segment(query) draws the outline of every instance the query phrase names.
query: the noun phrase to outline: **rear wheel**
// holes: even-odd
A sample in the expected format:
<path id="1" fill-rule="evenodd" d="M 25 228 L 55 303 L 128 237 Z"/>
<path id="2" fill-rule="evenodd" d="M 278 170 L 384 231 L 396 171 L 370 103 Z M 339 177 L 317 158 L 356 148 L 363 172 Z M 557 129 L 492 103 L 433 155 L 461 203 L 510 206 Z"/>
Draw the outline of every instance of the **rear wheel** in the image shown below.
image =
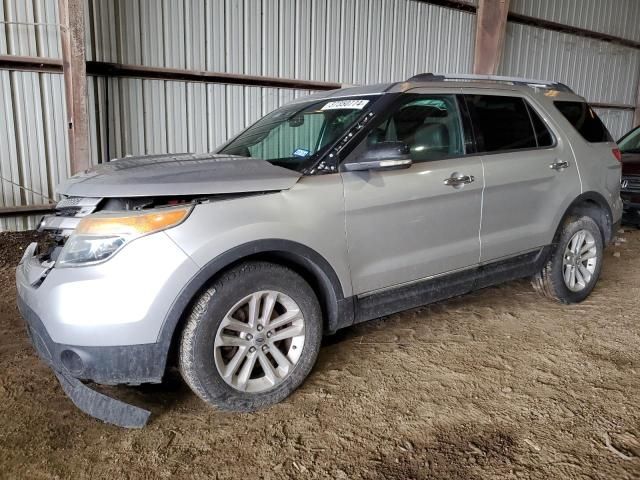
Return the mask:
<path id="1" fill-rule="evenodd" d="M 571 218 L 565 223 L 554 251 L 551 258 L 542 270 L 534 278 L 532 283 L 535 289 L 543 295 L 563 303 L 577 303 L 585 299 L 592 291 L 599 277 L 602 265 L 604 245 L 601 232 L 597 224 L 591 217 L 584 216 L 577 218 Z"/>
<path id="2" fill-rule="evenodd" d="M 225 274 L 200 296 L 188 318 L 181 341 L 179 360 L 182 375 L 193 391 L 207 402 L 226 410 L 251 411 L 279 402 L 292 393 L 307 376 L 316 360 L 322 337 L 321 313 L 317 298 L 309 285 L 297 273 L 278 265 L 260 262 L 245 264 Z"/>

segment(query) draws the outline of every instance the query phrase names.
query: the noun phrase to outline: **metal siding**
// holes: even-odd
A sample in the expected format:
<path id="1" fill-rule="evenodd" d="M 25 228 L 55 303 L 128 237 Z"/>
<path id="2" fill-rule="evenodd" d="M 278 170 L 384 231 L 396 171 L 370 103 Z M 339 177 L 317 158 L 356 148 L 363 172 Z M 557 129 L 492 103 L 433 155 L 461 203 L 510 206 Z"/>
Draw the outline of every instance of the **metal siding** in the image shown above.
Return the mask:
<path id="1" fill-rule="evenodd" d="M 43 25 L 0 24 L 0 55 L 15 55 L 60 58 L 60 45 L 57 12 L 57 2 L 53 0 L 34 0 L 28 2 L 24 0 L 2 0 L 0 7 L 0 21 L 7 22 L 42 23 Z"/>
<path id="2" fill-rule="evenodd" d="M 437 71 L 471 72 L 475 23 L 473 14 L 411 0 L 186 0 L 86 0 L 93 20 L 89 25 L 92 48 L 88 49 L 88 59 L 178 68 L 184 68 L 347 83 L 372 83 L 403 79 L 407 72 Z M 405 21 L 411 21 L 413 36 L 407 35 Z M 405 53 L 409 47 L 411 55 Z"/>
<path id="3" fill-rule="evenodd" d="M 7 38 L 7 25 L 4 23 L 0 23 L 0 54 L 4 55 L 8 55 Z M 0 8 L 0 22 L 4 22 L 6 21 L 4 12 L 4 8 Z M 1 5 L 4 7 L 4 4 Z"/>
<path id="4" fill-rule="evenodd" d="M 640 1 L 636 0 L 511 0 L 509 7 L 511 12 L 551 21 L 562 24 L 603 33 L 635 41 L 640 41 L 640 28 L 638 27 L 640 19 Z"/>
<path id="5" fill-rule="evenodd" d="M 118 61 L 118 46 L 116 30 L 116 23 L 120 17 L 119 14 L 118 3 L 114 0 L 103 1 L 101 0 L 87 0 L 89 9 L 91 13 L 91 22 L 85 28 L 88 34 L 92 48 L 86 50 L 87 60 L 114 62 Z"/>
<path id="6" fill-rule="evenodd" d="M 499 73 L 503 75 L 561 81 L 592 102 L 620 104 L 635 106 L 635 94 L 640 75 L 640 50 L 591 39 L 515 23 L 507 23 L 507 39 Z"/>
<path id="7" fill-rule="evenodd" d="M 2 96 L 0 100 L 0 191 L 2 195 L 2 206 L 22 205 L 22 191 L 17 185 L 21 185 L 21 177 L 19 169 L 15 128 L 11 80 L 11 73 L 6 71 L 0 71 L 0 92 Z M 15 219 L 0 219 L 0 230 L 21 228 L 21 224 Z"/>
<path id="8" fill-rule="evenodd" d="M 121 78 L 90 82 L 89 94 L 90 102 L 95 100 L 96 95 L 104 99 L 106 95 L 105 89 L 108 84 L 110 98 L 107 119 L 102 109 L 95 116 L 91 127 L 92 148 L 103 152 L 96 155 L 94 163 L 106 160 L 105 145 L 99 141 L 109 131 L 111 157 L 169 152 L 203 152 L 212 151 L 230 137 L 248 126 L 270 111 L 302 95 L 309 95 L 311 91 L 225 85 Z"/>
<path id="9" fill-rule="evenodd" d="M 601 109 L 597 108 L 594 109 L 603 122 L 607 127 L 616 142 L 626 133 L 633 128 L 633 111 L 616 109 Z"/>
<path id="10" fill-rule="evenodd" d="M 86 0 L 87 59 L 92 60 L 338 82 L 346 84 L 361 84 L 403 79 L 424 71 L 464 73 L 472 71 L 476 15 L 458 10 L 445 8 L 415 0 Z M 123 78 L 90 78 L 88 84 L 91 157 L 92 165 L 124 155 L 167 152 L 210 151 L 266 113 L 310 91 Z M 53 186 L 68 174 L 66 122 L 62 75 L 0 71 L 0 175 L 46 196 L 54 196 Z M 633 104 L 640 74 L 640 51 L 603 42 L 509 22 L 505 49 L 500 74 L 547 78 L 565 82 L 593 102 Z M 640 0 L 511 0 L 511 11 L 640 41 Z M 60 41 L 57 27 L 0 24 L 0 53 L 60 58 Z M 57 23 L 57 0 L 1 0 L 0 21 Z M 3 181 L 0 185 L 1 205 L 41 204 L 45 199 Z M 597 109 L 616 139 L 631 127 L 633 112 L 627 110 Z M 0 219 L 0 229 L 33 227 L 38 216 Z"/>
<path id="11" fill-rule="evenodd" d="M 91 47 L 88 51 L 89 59 L 177 68 L 184 68 L 351 83 L 371 83 L 402 79 L 415 73 L 432 70 L 462 72 L 471 71 L 475 22 L 472 14 L 406 0 L 216 0 L 87 0 L 87 14 L 93 19 L 88 26 Z M 203 85 L 131 79 L 110 79 L 90 87 L 90 101 L 92 161 L 104 161 L 111 157 L 148 153 L 210 150 L 289 98 L 301 94 L 295 91 L 226 85 Z M 417 11 L 439 28 L 433 30 L 429 23 L 414 24 L 422 41 L 416 42 L 405 33 L 404 20 Z M 408 59 L 405 52 L 410 45 L 413 50 Z M 105 110 L 102 106 L 108 96 L 109 104 Z M 445 54 L 439 39 L 445 39 Z"/>
<path id="12" fill-rule="evenodd" d="M 7 35 L 7 53 L 11 55 L 30 56 L 37 56 L 35 26 L 18 24 L 5 24 Z M 32 2 L 27 2 L 23 0 L 4 0 L 5 17 L 5 21 L 12 22 L 19 22 L 32 23 L 35 21 Z"/>
<path id="13" fill-rule="evenodd" d="M 143 80 L 144 114 L 145 154 L 160 154 L 168 151 L 166 96 L 165 82 L 160 80 Z"/>
<path id="14" fill-rule="evenodd" d="M 205 21 L 207 26 L 205 29 L 206 42 L 207 48 L 205 53 L 207 69 L 213 71 L 226 71 L 226 58 L 225 54 L 226 50 L 225 31 L 225 14 L 224 3 L 219 0 L 207 0 L 205 7 Z"/>
<path id="15" fill-rule="evenodd" d="M 10 206 L 42 204 L 55 199 L 55 186 L 63 179 L 67 178 L 69 173 L 67 139 L 65 126 L 66 120 L 62 76 L 44 73 L 0 71 L 0 206 Z M 37 217 L 0 218 L 0 230 L 34 228 Z"/>

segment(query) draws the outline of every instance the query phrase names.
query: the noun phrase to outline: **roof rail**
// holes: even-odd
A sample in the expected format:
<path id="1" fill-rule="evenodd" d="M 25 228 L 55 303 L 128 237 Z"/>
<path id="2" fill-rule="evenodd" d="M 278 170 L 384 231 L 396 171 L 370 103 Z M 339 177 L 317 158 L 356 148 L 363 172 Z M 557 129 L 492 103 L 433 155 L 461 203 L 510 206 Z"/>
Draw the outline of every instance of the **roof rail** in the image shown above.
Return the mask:
<path id="1" fill-rule="evenodd" d="M 509 83 L 515 85 L 522 85 L 534 88 L 541 88 L 552 89 L 565 92 L 574 93 L 572 89 L 563 83 L 543 80 L 531 79 L 516 77 L 489 75 L 467 74 L 445 74 L 421 73 L 410 78 L 406 81 L 418 82 L 459 80 L 468 81 L 476 80 Z"/>

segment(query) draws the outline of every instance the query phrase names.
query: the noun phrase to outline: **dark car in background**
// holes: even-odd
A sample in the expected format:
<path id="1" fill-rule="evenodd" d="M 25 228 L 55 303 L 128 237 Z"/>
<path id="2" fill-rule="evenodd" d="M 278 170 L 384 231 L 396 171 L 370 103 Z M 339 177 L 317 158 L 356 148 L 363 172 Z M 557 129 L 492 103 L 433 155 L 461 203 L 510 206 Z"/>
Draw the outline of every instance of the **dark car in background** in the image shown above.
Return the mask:
<path id="1" fill-rule="evenodd" d="M 624 207 L 623 222 L 628 224 L 632 224 L 640 227 L 640 127 L 639 125 L 621 138 L 618 142 L 619 147 L 622 154 L 622 164 L 621 195 Z"/>

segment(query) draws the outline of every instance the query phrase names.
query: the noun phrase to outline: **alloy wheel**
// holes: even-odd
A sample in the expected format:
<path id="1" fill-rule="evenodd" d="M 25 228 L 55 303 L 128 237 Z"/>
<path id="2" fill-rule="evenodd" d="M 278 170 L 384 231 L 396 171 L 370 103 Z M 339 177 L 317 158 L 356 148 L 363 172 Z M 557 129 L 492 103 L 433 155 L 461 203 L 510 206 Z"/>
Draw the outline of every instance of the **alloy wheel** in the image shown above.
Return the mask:
<path id="1" fill-rule="evenodd" d="M 214 343 L 214 356 L 216 367 L 225 382 L 238 391 L 253 393 L 261 393 L 271 389 L 282 382 L 290 375 L 301 356 L 305 339 L 305 319 L 299 307 L 293 299 L 280 292 L 269 290 L 253 293 L 243 298 L 230 309 L 219 326 Z"/>
<path id="2" fill-rule="evenodd" d="M 597 245 L 594 236 L 588 231 L 583 229 L 578 231 L 572 236 L 565 249 L 563 260 L 563 276 L 565 284 L 570 291 L 577 292 L 581 291 L 587 287 L 591 281 L 595 272 L 598 259 Z"/>

